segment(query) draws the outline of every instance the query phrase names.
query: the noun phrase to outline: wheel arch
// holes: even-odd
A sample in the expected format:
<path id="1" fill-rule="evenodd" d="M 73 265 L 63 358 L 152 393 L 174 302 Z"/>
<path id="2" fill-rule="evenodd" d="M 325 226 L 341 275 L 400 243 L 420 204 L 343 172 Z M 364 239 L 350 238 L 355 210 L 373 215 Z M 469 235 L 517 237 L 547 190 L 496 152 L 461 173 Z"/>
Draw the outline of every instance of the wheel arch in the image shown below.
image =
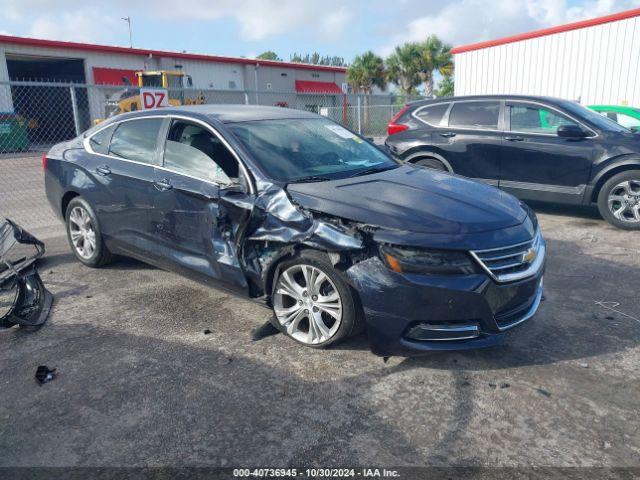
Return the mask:
<path id="1" fill-rule="evenodd" d="M 68 190 L 62 197 L 60 205 L 61 207 L 61 214 L 64 219 L 66 216 L 66 211 L 68 206 L 72 199 L 80 196 L 81 195 L 77 192 L 73 190 Z"/>
<path id="2" fill-rule="evenodd" d="M 618 174 L 627 171 L 640 170 L 640 159 L 631 159 L 625 162 L 612 165 L 598 174 L 589 201 L 593 203 L 597 201 L 600 191 L 604 185 L 609 179 Z"/>
<path id="3" fill-rule="evenodd" d="M 445 167 L 449 173 L 453 173 L 453 169 L 448 161 L 440 154 L 431 150 L 425 150 L 421 149 L 413 152 L 403 158 L 403 161 L 409 163 L 414 163 L 421 159 L 433 158 L 441 162 Z"/>

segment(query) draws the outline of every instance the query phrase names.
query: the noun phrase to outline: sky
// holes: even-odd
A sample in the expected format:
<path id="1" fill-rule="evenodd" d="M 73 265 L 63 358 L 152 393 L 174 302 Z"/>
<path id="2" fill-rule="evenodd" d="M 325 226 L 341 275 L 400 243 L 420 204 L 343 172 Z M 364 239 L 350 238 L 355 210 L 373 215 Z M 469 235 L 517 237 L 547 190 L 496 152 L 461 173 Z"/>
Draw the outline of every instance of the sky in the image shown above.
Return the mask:
<path id="1" fill-rule="evenodd" d="M 445 42 L 457 46 L 640 7 L 640 0 L 371 0 L 155 0 L 151 1 L 127 0 L 0 0 L 0 34 L 125 46 L 129 45 L 128 26 L 121 17 L 131 17 L 134 47 L 235 56 L 253 57 L 266 50 L 273 50 L 285 61 L 294 53 L 318 52 L 323 55 L 339 56 L 350 62 L 354 56 L 369 49 L 385 57 L 399 44 L 409 41 L 420 41 L 430 34 L 436 34 Z"/>

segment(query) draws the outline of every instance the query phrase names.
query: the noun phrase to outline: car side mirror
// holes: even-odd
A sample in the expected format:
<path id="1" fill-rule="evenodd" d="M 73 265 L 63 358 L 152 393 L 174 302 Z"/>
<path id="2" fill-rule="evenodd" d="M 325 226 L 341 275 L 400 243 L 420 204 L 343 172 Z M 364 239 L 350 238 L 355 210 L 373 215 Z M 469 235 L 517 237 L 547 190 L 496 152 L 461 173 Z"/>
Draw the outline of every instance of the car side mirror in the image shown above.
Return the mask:
<path id="1" fill-rule="evenodd" d="M 632 126 L 629 128 L 632 133 L 640 133 L 640 126 Z"/>
<path id="2" fill-rule="evenodd" d="M 584 138 L 589 136 L 589 132 L 586 131 L 577 125 L 571 124 L 569 125 L 562 125 L 558 127 L 557 132 L 557 136 L 565 138 Z"/>

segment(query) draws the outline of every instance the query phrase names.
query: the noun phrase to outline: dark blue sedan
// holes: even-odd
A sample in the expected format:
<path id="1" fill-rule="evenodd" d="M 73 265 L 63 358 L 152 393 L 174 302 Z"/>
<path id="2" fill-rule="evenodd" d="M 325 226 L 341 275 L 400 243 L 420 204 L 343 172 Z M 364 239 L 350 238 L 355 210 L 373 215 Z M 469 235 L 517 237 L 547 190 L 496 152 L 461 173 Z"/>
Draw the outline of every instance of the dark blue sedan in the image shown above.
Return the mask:
<path id="1" fill-rule="evenodd" d="M 71 249 L 79 261 L 92 268 L 107 264 L 115 254 L 129 256 L 246 297 L 258 299 L 274 309 L 273 325 L 292 338 L 309 347 L 325 347 L 366 329 L 372 350 L 379 355 L 410 354 L 427 351 L 473 348 L 498 344 L 507 330 L 533 317 L 540 303 L 545 259 L 545 244 L 533 212 L 514 197 L 491 186 L 418 166 L 399 164 L 381 150 L 344 127 L 316 114 L 274 107 L 204 105 L 139 112 L 117 116 L 93 128 L 76 139 L 55 146 L 43 157 L 48 200 L 65 224 Z"/>

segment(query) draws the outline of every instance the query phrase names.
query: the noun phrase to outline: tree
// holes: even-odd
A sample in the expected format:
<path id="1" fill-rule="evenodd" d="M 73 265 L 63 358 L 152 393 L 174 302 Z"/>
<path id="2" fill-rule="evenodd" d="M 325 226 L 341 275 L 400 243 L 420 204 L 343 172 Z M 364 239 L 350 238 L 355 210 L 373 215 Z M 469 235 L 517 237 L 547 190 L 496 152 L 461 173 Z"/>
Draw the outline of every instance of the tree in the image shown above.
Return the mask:
<path id="1" fill-rule="evenodd" d="M 453 73 L 453 64 L 450 45 L 445 44 L 434 35 L 431 35 L 423 42 L 419 44 L 420 55 L 419 70 L 419 75 L 421 82 L 425 84 L 425 93 L 429 96 L 434 94 L 434 87 L 433 74 L 435 70 L 445 77 L 450 77 Z"/>
<path id="2" fill-rule="evenodd" d="M 256 57 L 258 59 L 276 61 L 282 61 L 282 59 L 274 52 L 270 50 L 269 50 L 262 53 Z"/>
<path id="3" fill-rule="evenodd" d="M 394 51 L 387 59 L 386 64 L 389 80 L 396 84 L 403 93 L 408 95 L 417 93 L 417 87 L 421 84 L 420 71 L 421 52 L 419 43 L 407 43 L 396 47 Z"/>
<path id="4" fill-rule="evenodd" d="M 317 65 L 340 66 L 346 66 L 346 64 L 343 57 L 333 56 L 322 56 L 317 52 L 310 54 L 308 53 L 304 55 L 296 53 L 290 56 L 290 61 L 294 63 L 303 63 Z"/>
<path id="5" fill-rule="evenodd" d="M 454 80 L 452 75 L 445 75 L 439 84 L 438 89 L 434 92 L 436 96 L 441 97 L 449 97 L 454 95 Z"/>
<path id="6" fill-rule="evenodd" d="M 390 80 L 398 85 L 401 91 L 406 94 L 417 94 L 417 89 L 421 84 L 425 84 L 425 93 L 431 96 L 434 92 L 433 75 L 436 70 L 445 77 L 453 75 L 453 63 L 449 45 L 445 44 L 432 34 L 423 42 L 412 42 L 397 46 L 386 62 Z"/>
<path id="7" fill-rule="evenodd" d="M 386 89 L 387 80 L 387 76 L 383 59 L 371 51 L 368 51 L 363 54 L 355 57 L 352 63 L 347 70 L 347 82 L 351 85 L 354 92 L 358 93 L 371 94 L 373 87 L 376 86 L 382 90 Z"/>
<path id="8" fill-rule="evenodd" d="M 368 107 L 369 101 L 368 97 L 372 92 L 374 86 L 384 90 L 386 89 L 387 81 L 387 75 L 383 59 L 371 51 L 368 51 L 363 54 L 356 56 L 347 71 L 347 82 L 351 85 L 354 92 L 365 94 L 364 101 L 364 122 L 365 126 L 369 125 L 369 111 Z"/>

